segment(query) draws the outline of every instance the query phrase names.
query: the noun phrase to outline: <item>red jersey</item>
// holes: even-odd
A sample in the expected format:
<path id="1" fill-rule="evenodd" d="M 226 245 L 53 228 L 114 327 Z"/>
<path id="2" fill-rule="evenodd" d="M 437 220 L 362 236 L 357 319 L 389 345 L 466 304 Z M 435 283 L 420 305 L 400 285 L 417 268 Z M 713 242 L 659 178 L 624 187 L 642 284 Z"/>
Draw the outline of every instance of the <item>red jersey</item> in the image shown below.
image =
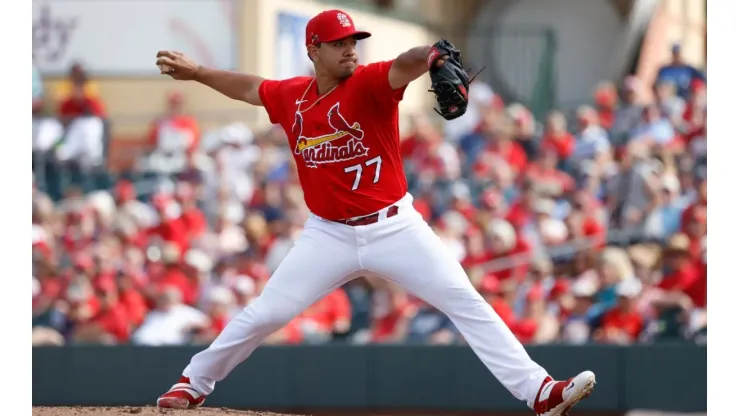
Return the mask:
<path id="1" fill-rule="evenodd" d="M 408 191 L 400 152 L 398 119 L 399 115 L 398 106 L 406 87 L 392 90 L 388 76 L 393 60 L 358 66 L 352 76 L 340 82 L 336 89 L 317 102 L 321 98 L 311 77 L 298 77 L 280 81 L 266 80 L 259 86 L 259 95 L 273 124 L 280 124 L 286 132 L 297 166 L 298 174 L 307 206 L 314 214 L 330 220 L 346 219 L 372 214 L 400 200 Z"/>

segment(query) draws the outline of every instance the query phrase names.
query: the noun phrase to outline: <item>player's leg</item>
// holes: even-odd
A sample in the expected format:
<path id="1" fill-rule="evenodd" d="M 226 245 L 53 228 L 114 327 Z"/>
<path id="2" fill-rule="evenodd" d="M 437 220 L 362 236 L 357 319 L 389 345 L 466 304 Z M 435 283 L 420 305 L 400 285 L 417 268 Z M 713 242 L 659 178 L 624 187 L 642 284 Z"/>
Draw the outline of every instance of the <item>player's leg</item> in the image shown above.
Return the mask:
<path id="1" fill-rule="evenodd" d="M 565 396 L 560 385 L 542 389 L 546 385 L 550 385 L 547 371 L 533 361 L 520 343 L 491 307 L 473 287 L 463 269 L 444 244 L 424 221 L 418 213 L 406 211 L 397 217 L 366 227 L 368 245 L 361 258 L 364 267 L 393 281 L 448 315 L 481 360 L 501 383 L 518 399 L 526 402 L 531 407 L 535 407 L 536 403 L 547 399 L 540 390 L 554 391 Z M 538 413 L 549 414 L 550 407 L 544 409 Z M 588 383 L 585 378 L 578 383 Z"/>
<path id="2" fill-rule="evenodd" d="M 196 396 L 204 397 L 212 392 L 216 383 L 224 379 L 236 366 L 247 358 L 266 337 L 284 326 L 297 315 L 325 295 L 350 279 L 353 273 L 359 269 L 354 233 L 345 226 L 324 221 L 312 217 L 308 221 L 304 230 L 287 256 L 281 263 L 259 296 L 229 323 L 208 348 L 195 355 L 182 374 L 188 379 L 186 383 L 180 382 L 157 401 L 161 407 L 192 407 L 193 401 L 185 393 L 192 395 L 188 389 L 195 390 Z M 176 395 L 172 392 L 178 388 L 185 392 Z M 169 400 L 168 396 L 176 396 Z"/>

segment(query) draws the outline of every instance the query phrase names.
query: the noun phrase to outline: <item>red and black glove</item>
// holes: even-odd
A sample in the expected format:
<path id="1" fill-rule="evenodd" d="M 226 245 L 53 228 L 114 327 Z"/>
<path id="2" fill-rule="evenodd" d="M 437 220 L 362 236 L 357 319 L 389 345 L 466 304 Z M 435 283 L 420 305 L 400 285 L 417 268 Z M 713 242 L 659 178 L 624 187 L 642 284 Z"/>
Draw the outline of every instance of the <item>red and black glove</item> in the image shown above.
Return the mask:
<path id="1" fill-rule="evenodd" d="M 429 91 L 435 93 L 439 109 L 435 108 L 436 112 L 447 120 L 452 120 L 461 116 L 466 112 L 469 100 L 468 93 L 470 84 L 478 74 L 471 79 L 462 64 L 460 51 L 448 41 L 443 39 L 432 45 L 427 61 L 432 85 Z M 443 59 L 442 63 L 438 62 Z"/>

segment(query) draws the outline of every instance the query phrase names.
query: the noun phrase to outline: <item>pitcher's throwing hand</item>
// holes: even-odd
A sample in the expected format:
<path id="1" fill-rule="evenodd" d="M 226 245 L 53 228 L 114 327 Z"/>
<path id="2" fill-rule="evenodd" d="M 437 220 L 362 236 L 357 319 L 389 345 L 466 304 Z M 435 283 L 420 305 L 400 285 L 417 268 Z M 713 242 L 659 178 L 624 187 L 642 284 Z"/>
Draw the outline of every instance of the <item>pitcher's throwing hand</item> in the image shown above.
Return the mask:
<path id="1" fill-rule="evenodd" d="M 156 64 L 160 70 L 160 74 L 168 75 L 177 80 L 193 80 L 197 71 L 198 66 L 195 62 L 185 55 L 179 52 L 163 50 L 157 53 L 157 57 Z"/>

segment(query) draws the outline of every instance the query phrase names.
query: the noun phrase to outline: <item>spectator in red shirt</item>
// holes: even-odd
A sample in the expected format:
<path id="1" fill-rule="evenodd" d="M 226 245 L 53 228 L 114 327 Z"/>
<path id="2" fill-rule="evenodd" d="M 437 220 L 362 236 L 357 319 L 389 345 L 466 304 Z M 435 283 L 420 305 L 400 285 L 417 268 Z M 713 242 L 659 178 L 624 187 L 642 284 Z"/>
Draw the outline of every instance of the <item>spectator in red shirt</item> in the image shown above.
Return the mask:
<path id="1" fill-rule="evenodd" d="M 573 152 L 575 144 L 575 140 L 573 136 L 567 129 L 567 121 L 563 113 L 559 111 L 553 111 L 548 116 L 542 140 L 541 146 L 546 147 L 551 146 L 555 151 L 558 159 L 562 161 L 569 159 Z"/>
<path id="2" fill-rule="evenodd" d="M 73 86 L 71 95 L 62 101 L 59 107 L 59 116 L 65 124 L 68 123 L 73 119 L 82 116 L 94 116 L 104 118 L 107 116 L 104 106 L 100 98 L 96 96 L 92 96 L 85 93 L 85 80 L 75 80 Z"/>
<path id="3" fill-rule="evenodd" d="M 160 238 L 162 241 L 175 244 L 182 254 L 189 248 L 189 233 L 183 222 L 179 221 L 178 217 L 176 213 L 177 209 L 170 197 L 162 193 L 158 193 L 153 197 L 152 201 L 157 211 L 159 218 L 159 223 L 150 230 L 150 236 Z"/>
<path id="4" fill-rule="evenodd" d="M 350 330 L 351 312 L 351 307 L 348 296 L 344 290 L 340 288 L 330 293 L 326 296 L 307 309 L 298 319 L 304 322 L 311 322 L 310 326 L 315 330 L 317 334 L 324 334 L 324 336 L 336 334 L 345 334 Z M 304 333 L 304 336 L 308 334 Z"/>
<path id="5" fill-rule="evenodd" d="M 371 313 L 372 313 L 371 334 L 371 338 L 372 342 L 381 343 L 398 342 L 404 339 L 406 334 L 409 321 L 416 313 L 416 306 L 409 301 L 408 293 L 394 286 L 384 289 L 378 289 L 373 291 Z"/>
<path id="6" fill-rule="evenodd" d="M 86 322 L 78 328 L 75 333 L 75 338 L 79 341 L 91 341 L 109 344 L 124 343 L 128 341 L 131 333 L 131 323 L 125 307 L 119 301 L 119 297 L 117 288 L 114 279 L 104 278 L 97 281 L 95 288 L 95 292 L 100 304 L 100 309 Z"/>
<path id="7" fill-rule="evenodd" d="M 181 264 L 181 255 L 176 245 L 168 244 L 162 250 L 162 259 L 165 267 L 163 274 L 156 282 L 160 292 L 169 287 L 178 288 L 183 303 L 189 306 L 195 305 L 198 300 L 199 292 L 199 282 L 185 273 Z"/>
<path id="8" fill-rule="evenodd" d="M 479 290 L 488 304 L 490 305 L 499 316 L 504 324 L 511 328 L 513 327 L 516 322 L 516 316 L 511 305 L 502 296 L 502 291 L 500 282 L 495 274 L 488 274 L 483 277 Z"/>
<path id="9" fill-rule="evenodd" d="M 696 197 L 696 201 L 687 207 L 683 212 L 681 218 L 681 225 L 684 232 L 688 232 L 687 228 L 690 222 L 695 218 L 701 218 L 701 214 L 706 213 L 707 201 L 707 178 L 699 178 L 695 180 Z"/>
<path id="10" fill-rule="evenodd" d="M 552 144 L 543 144 L 538 153 L 536 160 L 527 169 L 526 174 L 529 179 L 537 184 L 538 190 L 554 198 L 558 198 L 564 194 L 574 189 L 575 185 L 574 179 L 570 176 L 558 169 L 559 155 L 560 151 Z"/>
<path id="11" fill-rule="evenodd" d="M 619 103 L 619 98 L 616 86 L 610 82 L 602 82 L 595 88 L 593 100 L 598 112 L 598 117 L 601 127 L 607 130 L 611 130 L 614 120 L 614 115 Z"/>
<path id="12" fill-rule="evenodd" d="M 520 103 L 515 103 L 510 105 L 506 109 L 506 113 L 513 123 L 513 132 L 512 136 L 515 142 L 519 144 L 525 152 L 529 160 L 533 159 L 536 155 L 537 144 L 536 131 L 536 121 L 530 110 Z"/>
<path id="13" fill-rule="evenodd" d="M 412 133 L 401 140 L 401 155 L 403 159 L 410 159 L 423 147 L 429 142 L 435 142 L 441 139 L 439 132 L 433 126 L 427 117 L 419 115 L 414 115 L 411 120 L 412 124 Z"/>
<path id="14" fill-rule="evenodd" d="M 514 141 L 512 136 L 513 130 L 512 121 L 505 117 L 500 117 L 490 120 L 493 116 L 485 115 L 483 119 L 485 121 L 482 126 L 482 133 L 485 138 L 485 143 L 481 152 L 477 154 L 476 161 L 472 169 L 479 175 L 484 176 L 494 164 L 496 159 L 500 159 L 507 163 L 514 172 L 514 175 L 518 175 L 525 170 L 528 162 L 527 156 L 521 145 Z"/>
<path id="15" fill-rule="evenodd" d="M 535 287 L 530 290 L 526 297 L 526 304 L 523 316 L 513 324 L 512 331 L 521 342 L 526 344 L 537 343 L 549 343 L 554 341 L 558 336 L 560 326 L 557 317 L 554 316 L 552 312 L 547 310 L 547 304 L 543 292 L 540 288 Z"/>
<path id="16" fill-rule="evenodd" d="M 616 287 L 616 293 L 618 296 L 617 306 L 607 311 L 601 319 L 600 328 L 594 332 L 594 339 L 598 341 L 607 343 L 626 344 L 633 343 L 637 341 L 644 328 L 644 319 L 637 310 L 635 303 L 636 298 L 640 295 L 642 288 L 640 281 L 635 278 L 629 278 L 620 282 Z"/>
<path id="17" fill-rule="evenodd" d="M 153 121 L 148 134 L 148 142 L 150 146 L 158 151 L 179 153 L 184 152 L 192 153 L 198 148 L 200 137 L 200 129 L 197 120 L 191 115 L 187 114 L 183 111 L 184 105 L 184 97 L 182 93 L 178 92 L 172 92 L 167 95 L 167 113 Z"/>
<path id="18" fill-rule="evenodd" d="M 696 260 L 692 260 L 690 249 L 691 243 L 689 238 L 684 234 L 679 233 L 672 236 L 668 241 L 664 250 L 664 274 L 663 279 L 659 282 L 658 287 L 666 292 L 665 298 L 669 300 L 678 300 L 680 305 L 689 307 L 696 304 L 704 305 L 706 301 L 705 296 L 705 289 L 701 285 L 696 283 L 701 279 L 701 271 L 697 266 Z M 689 297 L 685 299 L 682 294 Z M 692 302 L 687 306 L 689 300 Z"/>
<path id="19" fill-rule="evenodd" d="M 119 303 L 125 310 L 129 320 L 137 328 L 143 321 L 149 309 L 145 298 L 137 284 L 135 279 L 131 274 L 121 273 L 118 278 L 118 295 Z"/>
<path id="20" fill-rule="evenodd" d="M 199 238 L 206 232 L 208 224 L 204 213 L 198 208 L 196 198 L 194 187 L 189 183 L 184 181 L 178 183 L 175 195 L 175 199 L 180 206 L 180 216 L 177 221 L 181 222 L 183 227 L 188 234 L 188 241 L 191 242 Z"/>
<path id="21" fill-rule="evenodd" d="M 464 238 L 465 256 L 461 262 L 462 266 L 467 269 L 475 268 L 491 260 L 493 256 L 486 244 L 485 236 L 481 230 L 475 227 L 472 227 L 465 231 Z"/>

